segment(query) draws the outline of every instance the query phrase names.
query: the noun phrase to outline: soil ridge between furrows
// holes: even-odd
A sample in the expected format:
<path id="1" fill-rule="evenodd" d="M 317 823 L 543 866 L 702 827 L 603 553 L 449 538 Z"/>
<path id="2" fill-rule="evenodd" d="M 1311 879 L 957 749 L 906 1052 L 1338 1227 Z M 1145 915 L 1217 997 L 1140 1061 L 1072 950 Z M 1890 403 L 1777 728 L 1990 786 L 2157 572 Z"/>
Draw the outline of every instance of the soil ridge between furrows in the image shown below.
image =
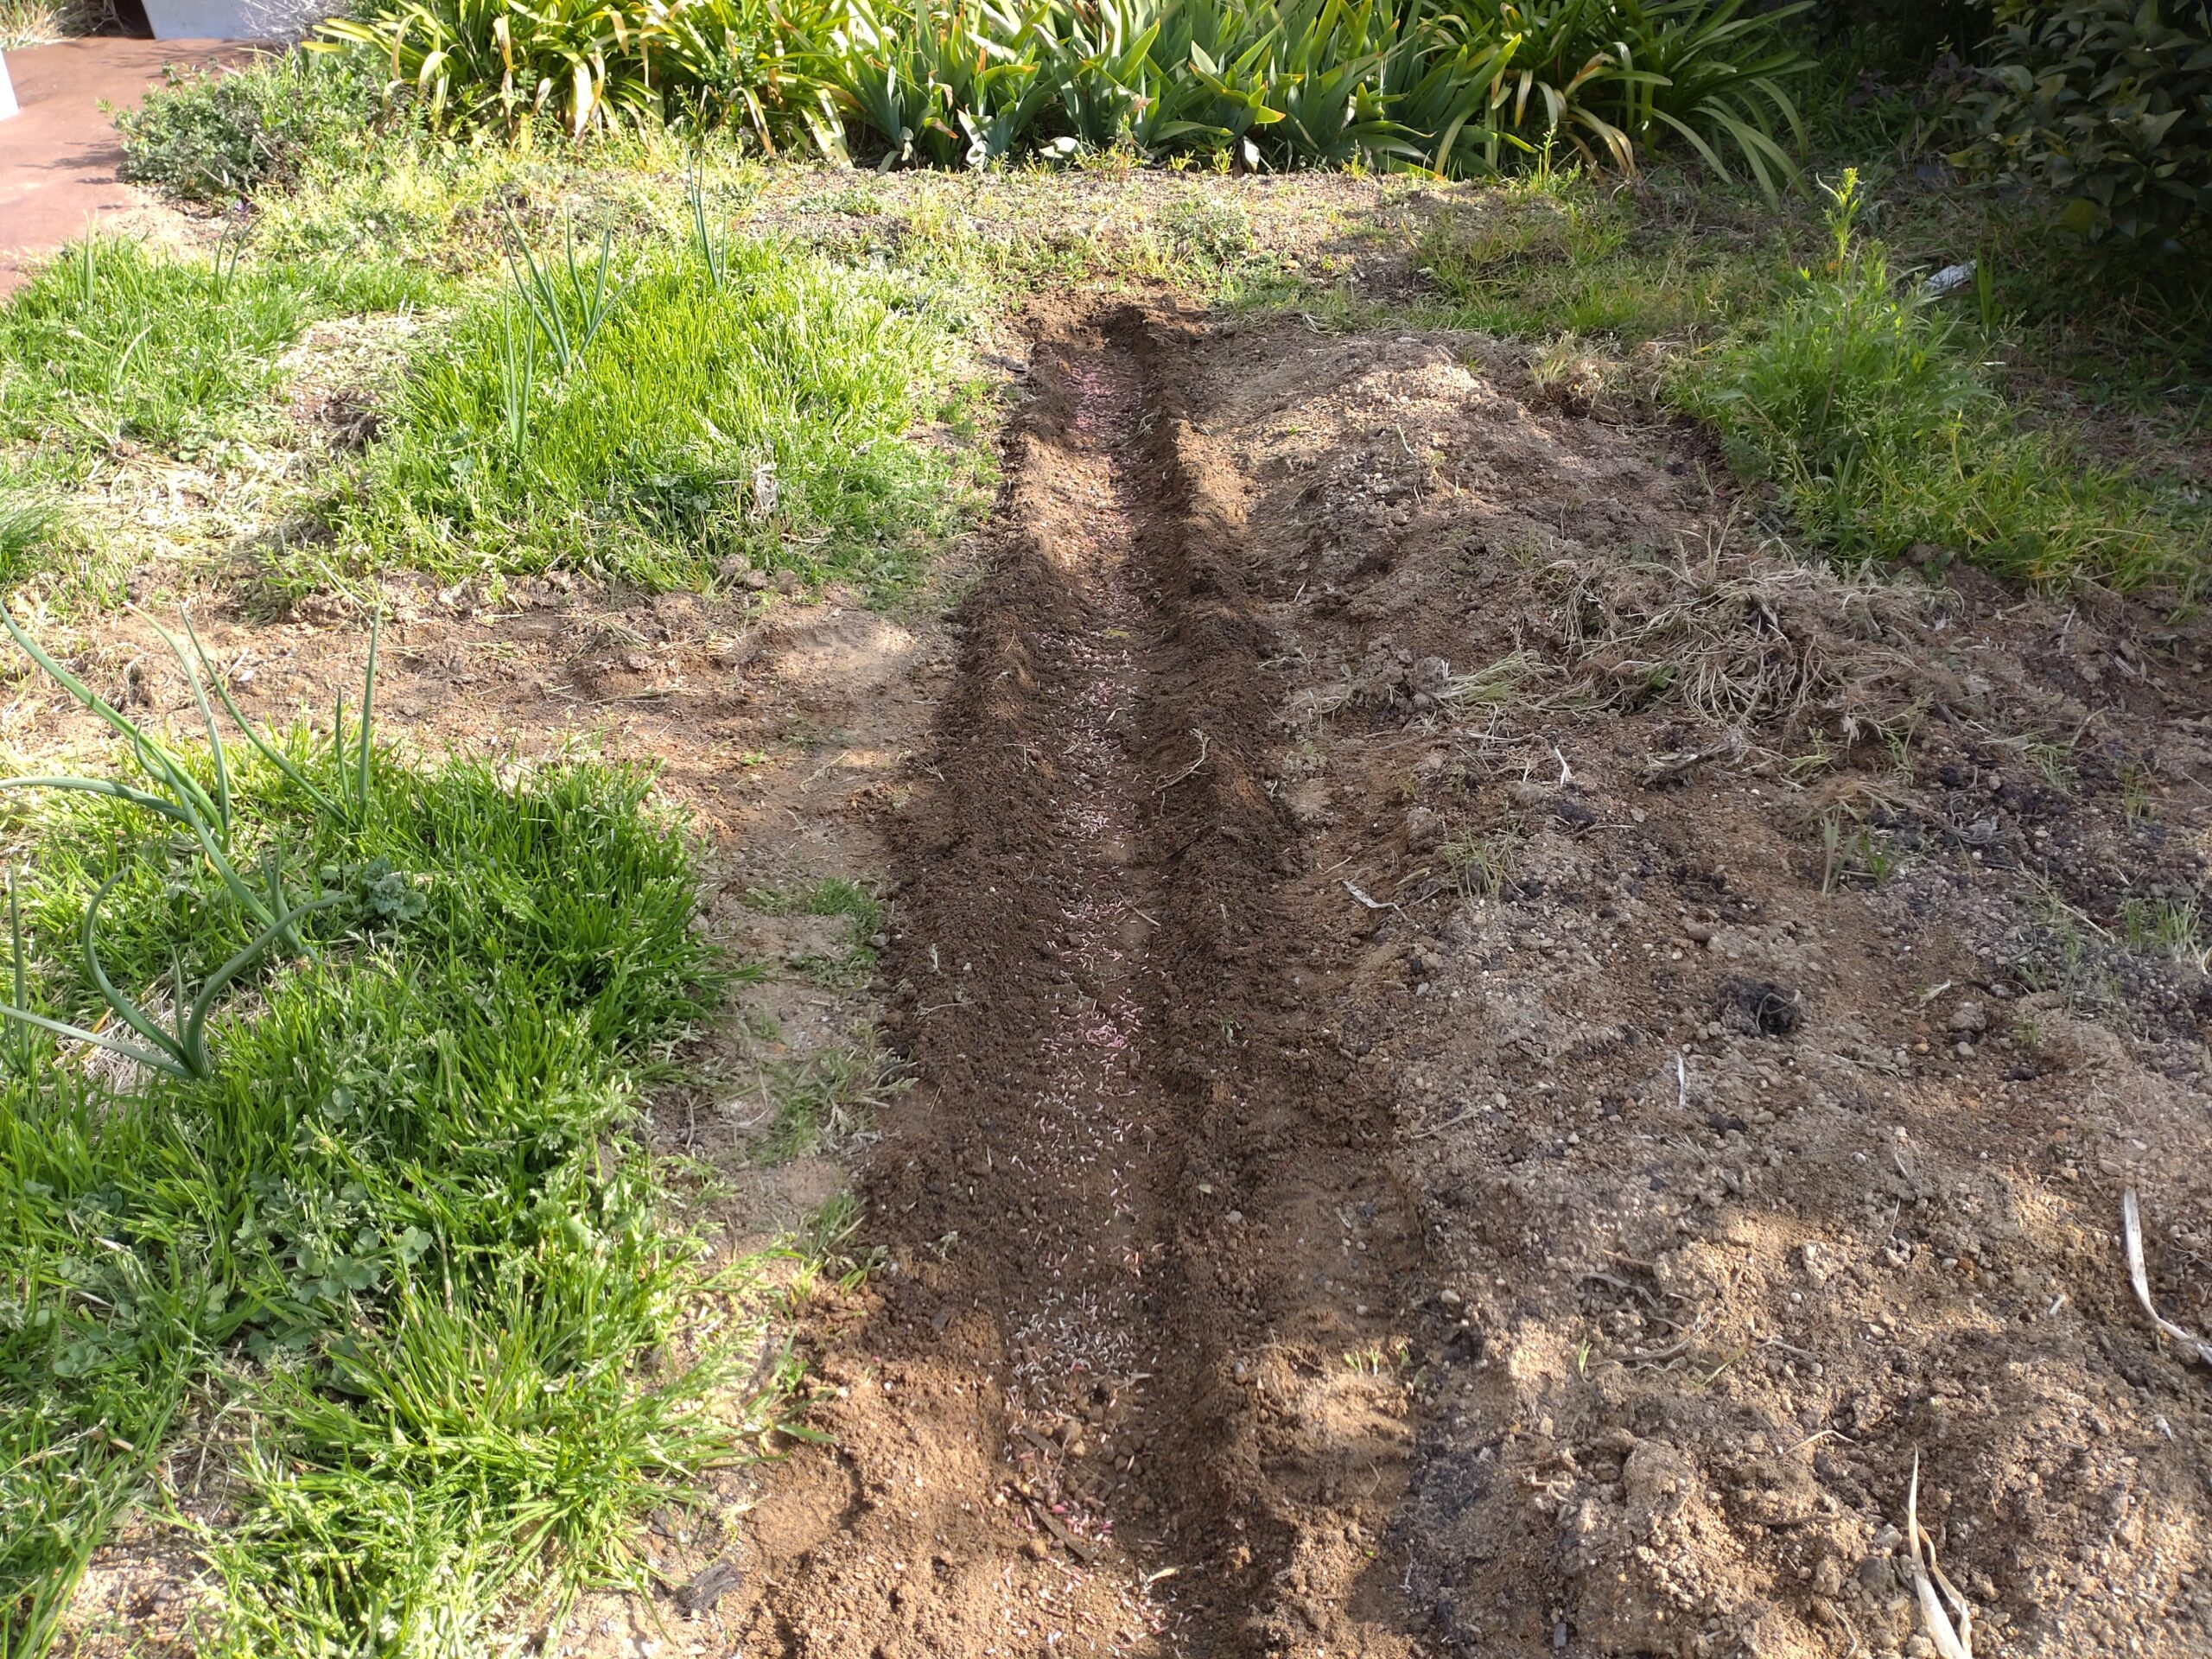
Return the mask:
<path id="1" fill-rule="evenodd" d="M 793 1655 L 1273 1653 L 1319 1643 L 1338 1652 L 1401 1654 L 1395 1566 L 1378 1541 L 1405 1487 L 1405 1395 L 1391 1339 L 1419 1241 L 1408 1204 L 1388 1180 L 1389 1105 L 1358 1083 L 1305 989 L 1307 940 L 1277 894 L 1297 867 L 1293 830 L 1267 785 L 1271 639 L 1233 576 L 1245 486 L 1189 418 L 1177 385 L 1201 333 L 1187 320 L 1124 303 L 1036 315 L 1029 400 L 1010 434 L 993 566 L 962 611 L 963 664 L 895 839 L 897 1039 L 916 1084 L 891 1110 L 863 1171 L 872 1242 L 887 1252 L 865 1311 L 823 1339 L 819 1370 L 840 1392 L 820 1417 L 839 1449 L 805 1455 L 771 1481 L 758 1516 L 752 1631 Z"/>

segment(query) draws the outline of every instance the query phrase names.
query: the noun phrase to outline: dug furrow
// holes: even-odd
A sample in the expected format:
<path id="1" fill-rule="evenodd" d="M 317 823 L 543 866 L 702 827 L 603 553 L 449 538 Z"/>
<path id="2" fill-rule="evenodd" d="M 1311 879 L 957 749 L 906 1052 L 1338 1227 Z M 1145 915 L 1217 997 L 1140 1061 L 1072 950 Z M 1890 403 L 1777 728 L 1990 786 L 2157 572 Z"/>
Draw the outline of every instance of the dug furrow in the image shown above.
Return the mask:
<path id="1" fill-rule="evenodd" d="M 1267 636 L 1236 588 L 1241 480 L 1213 463 L 1175 388 L 1202 336 L 1181 324 L 1126 306 L 1040 321 L 1029 403 L 1011 442 L 995 565 L 964 610 L 963 670 L 901 830 L 894 961 L 915 1086 L 892 1111 L 866 1173 L 875 1237 L 888 1253 L 872 1316 L 836 1339 L 822 1368 L 845 1391 L 825 1420 L 841 1450 L 801 1460 L 766 1497 L 757 1629 L 801 1655 L 1181 1653 L 1402 1652 L 1369 1516 L 1385 1515 L 1401 1479 L 1402 1428 L 1360 1355 L 1384 1353 L 1414 1233 L 1380 1169 L 1388 1119 L 1351 1084 L 1321 1011 L 1300 1007 L 1304 943 L 1274 899 L 1294 865 L 1292 837 L 1262 779 L 1271 728 Z"/>

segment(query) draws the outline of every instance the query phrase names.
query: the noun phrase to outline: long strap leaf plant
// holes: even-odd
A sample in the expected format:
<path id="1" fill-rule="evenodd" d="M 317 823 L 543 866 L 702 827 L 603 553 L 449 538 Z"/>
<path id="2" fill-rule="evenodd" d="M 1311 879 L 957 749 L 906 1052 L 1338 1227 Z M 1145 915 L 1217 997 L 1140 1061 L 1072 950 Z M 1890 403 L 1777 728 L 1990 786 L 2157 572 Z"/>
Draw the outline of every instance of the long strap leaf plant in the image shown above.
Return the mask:
<path id="1" fill-rule="evenodd" d="M 565 226 L 565 271 L 568 292 L 564 297 L 559 279 L 562 270 L 550 253 L 541 261 L 510 210 L 506 219 L 514 240 L 506 259 L 517 291 L 529 310 L 563 374 L 569 373 L 590 346 L 613 308 L 615 297 L 609 290 L 613 229 L 603 226 L 594 272 L 588 281 L 578 259 L 574 223 Z M 572 309 L 577 314 L 572 327 L 569 314 Z"/>
<path id="2" fill-rule="evenodd" d="M 178 952 L 171 950 L 175 1029 L 171 1031 L 111 982 L 96 941 L 100 906 L 124 874 L 111 876 L 88 901 L 79 928 L 78 944 L 84 976 L 115 1018 L 137 1040 L 43 1015 L 26 1007 L 22 923 L 10 882 L 10 920 L 15 965 L 14 1001 L 0 1004 L 0 1018 L 105 1050 L 151 1070 L 191 1079 L 212 1075 L 207 1024 L 219 994 L 285 939 L 298 946 L 301 919 L 343 902 L 343 895 L 327 894 L 297 904 L 288 894 L 274 850 L 264 857 L 257 888 L 234 861 L 232 771 L 207 686 L 253 747 L 308 798 L 319 813 L 338 823 L 356 823 L 369 804 L 379 621 L 372 621 L 359 726 L 348 740 L 342 696 L 336 705 L 330 742 L 336 793 L 324 788 L 243 715 L 186 614 L 183 641 L 147 619 L 178 659 L 207 734 L 213 789 L 202 785 L 178 751 L 125 715 L 41 648 L 2 603 L 0 626 L 51 679 L 123 738 L 146 785 L 59 774 L 0 778 L 0 789 L 73 791 L 120 800 L 181 827 L 256 930 L 250 941 L 191 990 Z"/>

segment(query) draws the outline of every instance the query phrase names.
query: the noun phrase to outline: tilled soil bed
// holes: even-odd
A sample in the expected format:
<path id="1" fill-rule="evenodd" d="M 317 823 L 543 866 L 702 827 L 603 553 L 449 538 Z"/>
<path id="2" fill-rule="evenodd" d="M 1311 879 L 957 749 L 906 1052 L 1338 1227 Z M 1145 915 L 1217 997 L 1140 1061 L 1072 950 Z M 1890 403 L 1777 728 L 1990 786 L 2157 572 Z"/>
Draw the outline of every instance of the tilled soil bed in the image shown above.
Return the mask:
<path id="1" fill-rule="evenodd" d="M 1905 1566 L 1906 1484 L 1986 1655 L 2207 1652 L 2207 1378 L 2136 1307 L 2117 1237 L 2122 1191 L 2139 1188 L 2159 1309 L 2187 1327 L 2212 1323 L 2202 902 L 2211 749 L 2202 632 L 2119 601 L 2025 597 L 1960 569 L 1851 579 L 1766 547 L 1700 436 L 1606 406 L 1472 339 L 1322 337 L 1291 321 L 1217 325 L 1122 302 L 1041 312 L 988 569 L 962 611 L 958 677 L 885 822 L 898 868 L 889 963 L 913 1089 L 890 1106 L 864 1174 L 883 1269 L 861 1302 L 812 1332 L 836 1450 L 804 1452 L 771 1478 L 751 1528 L 743 1649 L 832 1656 L 1131 1653 L 1842 1656 L 1932 1651 Z"/>
<path id="2" fill-rule="evenodd" d="M 763 903 L 813 880 L 892 869 L 880 989 L 908 1088 L 888 1078 L 862 1161 L 864 1289 L 809 1300 L 819 1432 L 747 1491 L 732 1474 L 646 1545 L 664 1596 L 592 1602 L 563 1650 L 918 1659 L 919 1656 L 1912 1656 L 1934 1651 L 1904 1565 L 1908 1482 L 1983 1657 L 2208 1653 L 2208 1374 L 2136 1306 L 2119 1241 L 2122 1193 L 2140 1194 L 2152 1298 L 2182 1327 L 2212 1326 L 2204 898 L 2212 845 L 2206 629 L 2109 596 L 2033 597 L 1943 564 L 1847 577 L 1770 546 L 1707 442 L 1479 339 L 1320 333 L 1298 318 L 1212 322 L 1160 303 L 1104 298 L 1038 308 L 999 506 L 954 627 L 827 602 L 626 596 L 553 576 L 491 594 L 388 582 L 381 704 L 390 733 L 525 760 L 582 740 L 662 766 L 662 793 L 718 842 L 708 925 L 749 961 L 780 952 L 788 969 L 654 1115 L 669 1149 L 735 1166 L 754 1159 L 764 1083 L 857 1044 L 868 999 L 807 977 L 842 933 Z M 277 720 L 359 683 L 365 640 L 341 607 L 276 620 L 219 603 L 200 620 L 250 710 Z M 121 704 L 188 722 L 189 695 L 137 620 L 50 637 Z M 148 1582 L 201 1573 L 122 1538 L 95 1560 L 82 1624 L 161 1647 Z M 721 1249 L 753 1248 L 836 1190 L 836 1167 L 815 1156 L 737 1181 Z M 0 708 L 0 734 L 26 755 L 90 746 L 95 732 L 41 680 L 18 674 Z"/>

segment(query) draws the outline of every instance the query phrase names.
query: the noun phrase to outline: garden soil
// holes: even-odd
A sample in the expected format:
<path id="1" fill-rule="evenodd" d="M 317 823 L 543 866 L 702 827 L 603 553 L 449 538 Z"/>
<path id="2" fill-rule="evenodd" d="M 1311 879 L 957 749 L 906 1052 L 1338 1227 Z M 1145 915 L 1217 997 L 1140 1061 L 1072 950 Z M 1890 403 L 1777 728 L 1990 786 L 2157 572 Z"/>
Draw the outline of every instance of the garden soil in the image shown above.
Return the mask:
<path id="1" fill-rule="evenodd" d="M 1033 311 L 994 520 L 956 563 L 966 596 L 946 618 L 793 601 L 611 597 L 558 582 L 391 592 L 389 729 L 531 753 L 593 732 L 607 752 L 663 762 L 665 794 L 720 844 L 708 925 L 741 950 L 800 958 L 819 944 L 744 903 L 752 890 L 822 874 L 882 872 L 888 912 L 872 992 L 770 986 L 773 1043 L 734 1034 L 699 1069 L 825 1048 L 873 1019 L 899 1068 L 847 1147 L 867 1217 L 848 1248 L 878 1266 L 854 1292 L 812 1295 L 798 1344 L 815 1376 L 806 1440 L 653 1528 L 657 1599 L 593 1598 L 556 1641 L 562 1652 L 916 1659 L 922 1656 L 1874 1656 L 1936 1652 L 1908 1568 L 1907 1494 L 1987 1656 L 2212 1652 L 2212 1372 L 2154 1331 L 2130 1290 L 2119 1236 L 2122 1192 L 2139 1193 L 2152 1298 L 2182 1327 L 2212 1326 L 2212 1134 L 2207 1133 L 2205 924 L 2212 709 L 2205 629 L 2129 601 L 2023 595 L 1921 548 L 1908 569 L 1851 578 L 1789 557 L 1703 438 L 1618 397 L 1612 375 L 1459 336 L 1322 334 L 1299 319 L 1208 320 L 1162 302 L 1105 296 Z M 837 1189 L 830 1160 L 739 1173 L 750 1120 L 706 1085 L 654 1110 L 669 1148 L 733 1165 L 722 1247 L 734 1254 Z M 204 619 L 267 711 L 317 703 L 358 677 L 363 641 L 338 612 Z M 185 693 L 127 632 L 77 654 L 99 684 L 182 714 Z M 128 1539 L 95 1565 L 81 1630 L 130 1626 Z M 18 682 L 7 729 L 41 717 Z"/>
<path id="2" fill-rule="evenodd" d="M 2196 1326 L 2208 1314 L 2204 975 L 2137 931 L 2203 887 L 2209 747 L 2202 637 L 2115 602 L 2024 598 L 1918 550 L 1923 574 L 1849 581 L 1768 550 L 1704 440 L 1606 403 L 1602 376 L 1549 378 L 1477 340 L 1321 337 L 1294 321 L 1208 327 L 1168 311 L 1117 306 L 1041 316 L 988 569 L 959 616 L 960 673 L 893 816 L 895 1033 L 914 1076 L 863 1165 L 872 1236 L 888 1254 L 860 1310 L 817 1333 L 831 1451 L 806 1452 L 768 1478 L 749 1531 L 741 1648 L 812 1656 L 1097 1653 L 1835 1656 L 1932 1651 L 1902 1537 L 1916 1457 L 1919 1517 L 1986 1654 L 2200 1653 L 2212 1647 L 2205 1600 L 2207 1376 L 2152 1334 L 2128 1292 L 2116 1230 L 2123 1188 L 2141 1188 L 2161 1308 Z"/>

